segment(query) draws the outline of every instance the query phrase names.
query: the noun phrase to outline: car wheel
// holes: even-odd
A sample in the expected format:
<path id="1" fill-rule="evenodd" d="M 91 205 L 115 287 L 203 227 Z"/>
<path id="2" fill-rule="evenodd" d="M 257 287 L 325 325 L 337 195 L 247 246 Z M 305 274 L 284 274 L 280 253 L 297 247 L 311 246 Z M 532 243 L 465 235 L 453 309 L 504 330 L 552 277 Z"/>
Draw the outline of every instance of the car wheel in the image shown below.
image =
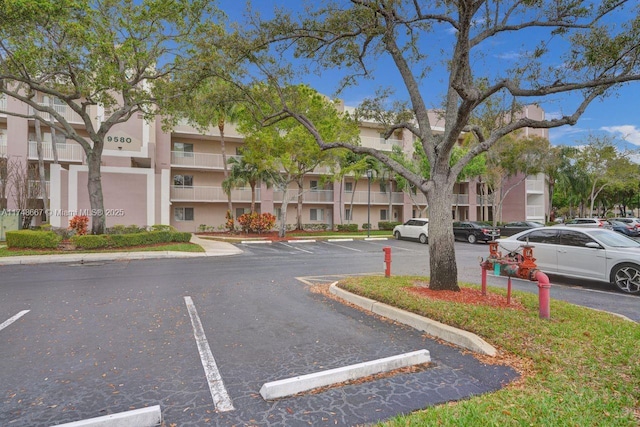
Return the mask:
<path id="1" fill-rule="evenodd" d="M 395 239 L 400 240 L 401 238 L 401 233 L 398 231 L 397 230 L 394 234 Z"/>
<path id="2" fill-rule="evenodd" d="M 477 239 L 475 235 L 473 234 L 469 234 L 467 238 L 467 241 L 472 244 L 473 244 L 477 242 Z"/>
<path id="3" fill-rule="evenodd" d="M 426 235 L 424 234 L 420 234 L 419 238 L 419 242 L 422 244 L 426 244 L 428 243 L 428 239 Z"/>
<path id="4" fill-rule="evenodd" d="M 640 293 L 640 266 L 629 263 L 625 263 L 615 267 L 612 276 L 612 281 L 618 288 L 624 292 L 632 294 L 636 294 Z"/>

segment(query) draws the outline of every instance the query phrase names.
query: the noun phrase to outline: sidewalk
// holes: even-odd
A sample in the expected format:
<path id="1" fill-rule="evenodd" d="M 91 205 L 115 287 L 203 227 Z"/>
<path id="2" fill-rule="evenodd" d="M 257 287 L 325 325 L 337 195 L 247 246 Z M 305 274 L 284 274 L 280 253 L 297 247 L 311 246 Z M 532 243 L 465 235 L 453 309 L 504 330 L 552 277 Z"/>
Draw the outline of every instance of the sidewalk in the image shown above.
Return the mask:
<path id="1" fill-rule="evenodd" d="M 187 258 L 238 255 L 244 252 L 235 246 L 229 243 L 201 238 L 193 234 L 190 242 L 201 246 L 205 252 L 150 251 L 148 252 L 119 252 L 97 253 L 41 255 L 18 256 L 12 257 L 4 257 L 0 258 L 0 265 L 31 264 L 61 263 L 107 261 L 116 261 L 150 259 Z"/>

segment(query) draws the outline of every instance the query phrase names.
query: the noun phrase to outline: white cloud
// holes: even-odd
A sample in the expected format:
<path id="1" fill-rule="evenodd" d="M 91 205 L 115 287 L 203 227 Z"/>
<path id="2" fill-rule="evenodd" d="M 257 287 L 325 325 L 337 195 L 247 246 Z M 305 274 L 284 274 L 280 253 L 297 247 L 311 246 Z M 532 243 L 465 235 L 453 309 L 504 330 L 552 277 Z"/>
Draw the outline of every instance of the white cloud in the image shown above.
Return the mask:
<path id="1" fill-rule="evenodd" d="M 590 132 L 590 130 L 584 128 L 573 126 L 566 125 L 556 128 L 549 129 L 549 139 L 552 144 L 557 145 L 574 145 L 573 143 L 578 139 L 582 139 L 584 138 L 580 135 Z M 547 114 L 545 114 L 545 117 L 549 118 Z"/>
<path id="2" fill-rule="evenodd" d="M 494 57 L 495 57 L 502 60 L 517 60 L 523 57 L 530 56 L 529 52 L 524 51 L 526 52 L 508 51 L 510 52 L 506 52 L 494 55 Z"/>
<path id="3" fill-rule="evenodd" d="M 640 129 L 633 125 L 623 125 L 619 126 L 608 126 L 602 127 L 599 129 L 619 136 L 624 140 L 628 142 L 637 146 L 640 146 Z"/>

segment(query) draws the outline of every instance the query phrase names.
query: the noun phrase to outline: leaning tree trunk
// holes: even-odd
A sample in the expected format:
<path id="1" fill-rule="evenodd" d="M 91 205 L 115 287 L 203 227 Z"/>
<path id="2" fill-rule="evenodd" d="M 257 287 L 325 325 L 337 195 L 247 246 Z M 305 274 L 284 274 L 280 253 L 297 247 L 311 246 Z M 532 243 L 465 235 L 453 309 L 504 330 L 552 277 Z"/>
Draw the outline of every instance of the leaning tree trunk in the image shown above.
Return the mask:
<path id="1" fill-rule="evenodd" d="M 302 217 L 303 195 L 303 180 L 297 180 L 298 188 L 297 202 L 296 215 L 296 230 L 303 230 Z"/>
<path id="2" fill-rule="evenodd" d="M 227 179 L 229 174 L 228 169 L 226 151 L 224 132 L 224 128 L 225 122 L 223 117 L 218 122 L 218 126 L 220 133 L 220 139 L 221 151 L 223 163 L 223 177 L 225 181 Z M 232 200 L 231 191 L 230 188 L 226 195 L 227 195 L 228 210 L 229 214 L 233 216 L 233 205 Z"/>
<path id="3" fill-rule="evenodd" d="M 35 131 L 36 143 L 38 162 L 38 170 L 40 190 L 40 195 L 43 201 L 43 211 L 45 214 L 45 221 L 49 221 L 48 191 L 47 193 L 46 184 L 45 169 L 43 156 L 42 137 L 40 121 L 36 119 L 35 122 Z"/>
<path id="4" fill-rule="evenodd" d="M 104 207 L 103 194 L 101 182 L 101 155 L 93 150 L 87 155 L 88 173 L 88 189 L 91 211 L 92 234 L 104 234 L 106 223 L 106 217 Z"/>
<path id="5" fill-rule="evenodd" d="M 454 239 L 451 214 L 451 199 L 454 183 L 450 183 L 445 180 L 439 182 L 436 174 L 431 190 L 426 194 L 429 208 L 429 236 L 430 268 L 430 288 L 436 290 L 447 290 L 460 291 L 457 280 L 457 267 L 454 246 Z"/>

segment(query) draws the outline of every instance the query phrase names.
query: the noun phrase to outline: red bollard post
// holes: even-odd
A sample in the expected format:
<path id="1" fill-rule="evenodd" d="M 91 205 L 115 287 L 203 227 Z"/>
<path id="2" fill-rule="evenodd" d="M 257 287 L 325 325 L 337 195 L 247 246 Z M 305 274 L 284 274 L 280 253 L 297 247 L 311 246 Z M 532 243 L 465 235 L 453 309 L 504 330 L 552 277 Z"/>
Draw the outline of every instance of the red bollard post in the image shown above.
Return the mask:
<path id="1" fill-rule="evenodd" d="M 539 271 L 537 271 L 534 278 L 538 281 L 539 293 L 539 317 L 545 319 L 550 319 L 550 288 L 551 286 L 547 275 Z"/>
<path id="2" fill-rule="evenodd" d="M 482 293 L 481 291 L 482 296 L 486 296 L 487 294 L 487 270 L 483 265 L 482 267 L 482 278 L 481 285 Z"/>
<path id="3" fill-rule="evenodd" d="M 385 254 L 384 256 L 385 268 L 385 277 L 389 278 L 391 275 L 391 247 L 383 247 L 383 250 Z"/>

